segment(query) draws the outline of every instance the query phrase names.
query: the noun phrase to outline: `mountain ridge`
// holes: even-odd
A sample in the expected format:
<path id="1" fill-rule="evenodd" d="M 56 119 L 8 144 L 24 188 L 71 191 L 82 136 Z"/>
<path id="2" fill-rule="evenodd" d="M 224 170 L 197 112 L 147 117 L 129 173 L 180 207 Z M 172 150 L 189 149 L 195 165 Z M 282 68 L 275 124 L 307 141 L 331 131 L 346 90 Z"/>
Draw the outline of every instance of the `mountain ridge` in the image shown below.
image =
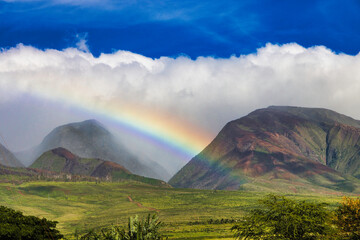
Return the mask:
<path id="1" fill-rule="evenodd" d="M 348 129 L 358 129 L 360 122 L 354 119 L 327 109 L 319 109 L 282 106 L 269 106 L 271 107 L 256 110 L 241 118 L 228 122 L 209 145 L 178 172 L 169 182 L 172 186 L 179 187 L 214 189 L 236 189 L 244 184 L 260 178 L 264 179 L 283 179 L 321 186 L 325 185 L 329 187 L 337 186 L 340 181 L 349 182 L 345 168 L 336 167 L 341 161 L 339 154 L 348 156 L 348 162 L 352 163 L 352 167 L 347 166 L 346 169 L 355 168 L 354 172 L 360 171 L 358 152 L 358 145 L 360 147 L 356 132 Z M 327 160 L 330 159 L 329 140 L 341 139 L 345 136 L 336 133 L 334 129 L 340 126 L 348 131 L 348 138 L 352 139 L 353 151 L 350 155 L 337 145 L 333 144 L 333 163 L 327 166 Z M 329 138 L 331 130 L 334 134 Z"/>
<path id="2" fill-rule="evenodd" d="M 122 166 L 114 162 L 104 160 L 100 159 L 82 158 L 76 155 L 64 148 L 59 147 L 48 151 L 42 154 L 30 167 L 32 169 L 37 169 L 49 172 L 62 173 L 74 175 L 87 176 L 103 179 L 109 181 L 113 181 L 134 180 L 140 182 L 146 183 L 159 186 L 167 186 L 166 182 L 156 179 L 143 177 L 132 173 L 128 170 Z"/>
<path id="3" fill-rule="evenodd" d="M 100 123 L 96 120 L 92 119 L 79 122 L 66 124 L 54 128 L 49 134 L 45 136 L 42 142 L 38 146 L 17 155 L 24 163 L 27 166 L 31 165 L 43 153 L 55 148 L 62 147 L 84 158 L 98 158 L 118 163 L 136 174 L 159 179 L 169 178 L 166 174 L 166 170 L 156 163 L 147 163 L 140 161 L 140 159 L 128 151 L 129 150 L 115 138 L 113 134 Z"/>
<path id="4" fill-rule="evenodd" d="M 0 164 L 5 165 L 3 166 L 16 167 L 24 167 L 24 166 L 16 157 L 13 153 L 4 146 L 1 143 L 0 146 Z"/>

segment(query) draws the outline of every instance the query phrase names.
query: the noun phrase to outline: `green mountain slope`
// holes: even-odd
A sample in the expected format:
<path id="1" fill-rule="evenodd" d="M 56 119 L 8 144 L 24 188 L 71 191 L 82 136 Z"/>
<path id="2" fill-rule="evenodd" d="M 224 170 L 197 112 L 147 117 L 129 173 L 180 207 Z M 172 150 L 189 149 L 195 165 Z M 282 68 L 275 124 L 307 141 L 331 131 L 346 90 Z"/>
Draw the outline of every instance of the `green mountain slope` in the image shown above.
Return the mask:
<path id="1" fill-rule="evenodd" d="M 360 122 L 330 110 L 292 107 L 272 107 L 257 110 L 244 117 L 228 123 L 208 146 L 177 173 L 169 182 L 172 186 L 209 189 L 236 189 L 245 183 L 251 183 L 255 181 L 268 181 L 272 182 L 279 179 L 288 184 L 303 184 L 311 186 L 322 186 L 347 191 L 355 191 L 358 187 L 358 181 L 354 178 L 345 176 L 344 174 L 351 174 L 357 177 L 360 170 L 359 166 L 360 159 L 358 154 Z"/>
<path id="2" fill-rule="evenodd" d="M 360 129 L 349 126 L 343 125 L 336 125 L 329 130 L 327 138 L 327 160 L 326 164 L 334 169 L 343 173 L 350 174 L 360 179 Z"/>
<path id="3" fill-rule="evenodd" d="M 1 144 L 0 145 L 0 164 L 5 165 L 3 166 L 16 167 L 23 167 L 23 164 L 15 157 L 13 153 L 12 153 L 6 148 Z"/>
<path id="4" fill-rule="evenodd" d="M 78 156 L 63 148 L 57 148 L 46 152 L 39 157 L 30 167 L 34 169 L 38 169 L 58 173 L 67 173 L 73 175 L 79 175 L 95 177 L 105 180 L 110 181 L 132 180 L 158 186 L 167 186 L 167 184 L 163 181 L 151 178 L 144 177 L 137 175 L 133 174 L 122 166 L 116 163 L 99 159 L 81 158 Z"/>
<path id="5" fill-rule="evenodd" d="M 33 162 L 45 152 L 55 148 L 62 147 L 83 158 L 98 158 L 117 163 L 136 174 L 148 177 L 162 179 L 169 179 L 170 177 L 166 170 L 157 163 L 140 159 L 130 152 L 122 143 L 117 140 L 115 136 L 100 123 L 95 120 L 87 120 L 82 122 L 72 123 L 60 126 L 51 131 L 43 140 L 41 144 L 30 150 L 17 154 L 18 158 L 23 161 L 26 166 L 30 166 Z"/>

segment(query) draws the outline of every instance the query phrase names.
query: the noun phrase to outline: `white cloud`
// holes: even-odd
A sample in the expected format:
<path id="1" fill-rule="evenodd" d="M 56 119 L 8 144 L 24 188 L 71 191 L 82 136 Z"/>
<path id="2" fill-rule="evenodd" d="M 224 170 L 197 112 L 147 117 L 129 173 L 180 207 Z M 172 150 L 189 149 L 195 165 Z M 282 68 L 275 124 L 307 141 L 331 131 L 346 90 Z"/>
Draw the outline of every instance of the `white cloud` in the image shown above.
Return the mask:
<path id="1" fill-rule="evenodd" d="M 0 54 L 0 105 L 6 104 L 12 99 L 16 99 L 25 93 L 39 95 L 45 99 L 55 99 L 61 95 L 80 102 L 107 104 L 119 103 L 119 108 L 127 105 L 149 110 L 168 113 L 175 118 L 186 121 L 215 135 L 226 122 L 241 117 L 255 109 L 272 105 L 291 105 L 313 107 L 325 107 L 360 119 L 360 110 L 358 106 L 360 99 L 360 55 L 352 56 L 344 54 L 337 54 L 322 46 L 307 48 L 293 43 L 279 46 L 268 44 L 253 54 L 225 59 L 218 59 L 210 57 L 202 57 L 192 60 L 186 57 L 153 59 L 126 51 L 118 51 L 111 54 L 102 54 L 96 58 L 81 45 L 77 49 L 71 48 L 60 51 L 50 49 L 44 51 L 32 47 L 19 45 L 15 48 L 2 50 Z"/>
<path id="2" fill-rule="evenodd" d="M 78 49 L 84 52 L 89 52 L 89 47 L 88 49 L 87 41 L 88 33 L 85 33 L 81 34 L 76 34 L 77 43 L 76 44 L 77 49 Z"/>
<path id="3" fill-rule="evenodd" d="M 215 132 L 227 121 L 245 114 L 255 108 L 270 105 L 292 105 L 326 107 L 360 118 L 360 112 L 357 105 L 360 99 L 360 56 L 351 56 L 343 54 L 336 54 L 322 46 L 304 48 L 296 44 L 276 45 L 268 44 L 256 53 L 227 59 L 215 59 L 211 57 L 200 57 L 194 61 L 185 57 L 152 59 L 126 51 L 119 51 L 112 54 L 103 54 L 96 58 L 88 52 L 87 46 L 81 43 L 78 50 L 71 48 L 60 51 L 50 49 L 43 51 L 32 47 L 19 45 L 15 48 L 3 50 L 0 56 L 0 81 L 3 99 L 9 95 L 14 97 L 15 92 L 21 93 L 34 91 L 63 93 L 78 98 L 107 102 L 115 98 L 126 104 L 127 102 L 172 113 Z M 80 92 L 79 89 L 88 89 Z"/>

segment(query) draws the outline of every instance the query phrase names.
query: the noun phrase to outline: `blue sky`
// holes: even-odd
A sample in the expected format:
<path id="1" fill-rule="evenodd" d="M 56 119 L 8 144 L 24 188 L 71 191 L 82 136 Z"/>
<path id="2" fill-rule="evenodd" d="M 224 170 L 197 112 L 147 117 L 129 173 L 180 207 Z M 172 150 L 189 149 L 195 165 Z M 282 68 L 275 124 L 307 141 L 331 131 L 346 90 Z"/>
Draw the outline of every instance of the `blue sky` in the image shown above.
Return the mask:
<path id="1" fill-rule="evenodd" d="M 256 52 L 256 48 L 263 47 L 267 43 L 281 44 L 295 42 L 305 47 L 317 45 L 323 45 L 335 51 L 355 55 L 360 51 L 360 0 L 354 0 L 337 1 L 331 0 L 311 0 L 293 1 L 289 0 L 197 1 L 161 1 L 131 0 L 127 1 L 67 0 L 0 0 L 0 47 L 5 48 L 12 47 L 19 43 L 36 47 L 41 49 L 52 48 L 60 50 L 69 47 L 74 47 L 81 38 L 86 40 L 90 51 L 96 56 L 103 52 L 108 53 L 121 49 L 151 57 L 187 55 L 193 58 L 200 56 L 228 57 L 232 55 L 246 54 Z"/>

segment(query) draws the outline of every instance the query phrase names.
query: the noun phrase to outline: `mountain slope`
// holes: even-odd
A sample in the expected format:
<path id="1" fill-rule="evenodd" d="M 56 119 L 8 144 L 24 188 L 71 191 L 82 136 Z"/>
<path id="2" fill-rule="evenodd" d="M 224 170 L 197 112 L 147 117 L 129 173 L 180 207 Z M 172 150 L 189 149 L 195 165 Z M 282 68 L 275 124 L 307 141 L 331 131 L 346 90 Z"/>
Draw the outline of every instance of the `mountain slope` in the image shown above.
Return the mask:
<path id="1" fill-rule="evenodd" d="M 18 167 L 23 167 L 23 164 L 6 148 L 2 145 L 0 143 L 0 164 L 5 165 L 3 166 Z"/>
<path id="2" fill-rule="evenodd" d="M 341 184 L 346 186 L 346 190 L 354 190 L 355 185 L 343 175 L 350 173 L 355 175 L 359 173 L 359 164 L 360 158 L 358 152 L 360 122 L 330 110 L 292 107 L 273 107 L 257 110 L 244 117 L 228 123 L 217 136 L 200 154 L 195 157 L 174 176 L 169 182 L 172 186 L 183 187 L 213 189 L 238 189 L 242 184 L 260 180 L 267 181 L 277 179 L 285 180 L 289 183 L 299 182 L 298 183 L 335 188 L 341 188 Z"/>
<path id="3" fill-rule="evenodd" d="M 327 155 L 326 164 L 336 170 L 340 172 L 353 175 L 355 177 L 360 178 L 360 129 L 349 126 L 343 125 L 335 125 L 329 132 L 327 138 Z"/>
<path id="4" fill-rule="evenodd" d="M 57 127 L 46 136 L 40 145 L 26 152 L 17 155 L 27 166 L 31 164 L 43 153 L 52 149 L 60 147 L 67 149 L 73 153 L 84 158 L 98 158 L 118 163 L 136 174 L 156 178 L 167 178 L 166 171 L 155 164 L 146 164 L 142 162 L 125 148 L 105 127 L 95 120 L 88 120 L 82 122 L 69 124 Z"/>
<path id="5" fill-rule="evenodd" d="M 82 175 L 86 176 L 97 177 L 103 179 L 115 181 L 124 180 L 133 180 L 159 186 L 166 186 L 167 184 L 160 180 L 149 178 L 144 177 L 133 174 L 122 166 L 116 163 L 99 159 L 81 158 L 78 156 L 63 148 L 57 148 L 46 152 L 41 155 L 30 167 L 31 168 L 44 170 L 59 173 L 68 173 L 74 175 Z"/>

